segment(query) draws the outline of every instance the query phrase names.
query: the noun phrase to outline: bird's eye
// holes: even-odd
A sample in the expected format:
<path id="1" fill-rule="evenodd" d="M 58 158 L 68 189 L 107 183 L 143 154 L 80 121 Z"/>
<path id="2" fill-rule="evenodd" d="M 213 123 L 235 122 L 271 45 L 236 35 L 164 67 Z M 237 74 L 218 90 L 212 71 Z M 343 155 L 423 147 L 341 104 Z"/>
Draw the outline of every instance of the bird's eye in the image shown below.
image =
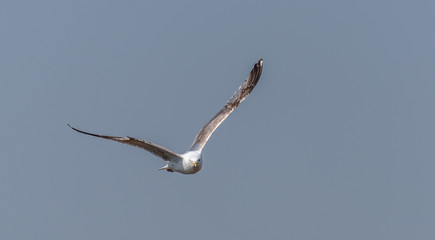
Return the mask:
<path id="1" fill-rule="evenodd" d="M 202 160 L 200 159 L 198 159 L 198 162 Z"/>

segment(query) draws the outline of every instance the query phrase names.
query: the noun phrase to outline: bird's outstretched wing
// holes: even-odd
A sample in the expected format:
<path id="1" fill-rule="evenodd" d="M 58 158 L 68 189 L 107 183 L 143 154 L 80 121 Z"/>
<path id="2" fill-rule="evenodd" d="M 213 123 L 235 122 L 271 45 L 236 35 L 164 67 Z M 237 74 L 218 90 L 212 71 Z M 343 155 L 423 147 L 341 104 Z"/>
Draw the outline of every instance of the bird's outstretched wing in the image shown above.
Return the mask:
<path id="1" fill-rule="evenodd" d="M 260 78 L 262 71 L 263 64 L 263 60 L 261 58 L 254 66 L 247 78 L 243 83 L 238 89 L 233 96 L 215 116 L 201 129 L 194 140 L 190 150 L 195 151 L 200 151 L 204 146 L 214 131 L 237 107 L 251 92 L 256 85 Z"/>
<path id="2" fill-rule="evenodd" d="M 151 142 L 140 139 L 138 139 L 130 137 L 124 137 L 108 136 L 95 134 L 83 131 L 80 130 L 73 127 L 69 124 L 67 125 L 72 128 L 74 130 L 80 133 L 89 135 L 102 138 L 107 139 L 134 146 L 139 147 L 145 150 L 150 152 L 155 155 L 167 161 L 178 161 L 182 159 L 180 155 L 169 150 L 164 147 L 158 145 Z"/>

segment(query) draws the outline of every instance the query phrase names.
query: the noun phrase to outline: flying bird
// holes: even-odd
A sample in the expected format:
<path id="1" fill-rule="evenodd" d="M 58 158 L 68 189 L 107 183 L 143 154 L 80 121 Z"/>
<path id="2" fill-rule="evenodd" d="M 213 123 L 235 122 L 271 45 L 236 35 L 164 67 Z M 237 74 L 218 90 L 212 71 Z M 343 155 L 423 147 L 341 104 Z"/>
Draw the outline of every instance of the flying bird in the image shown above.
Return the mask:
<path id="1" fill-rule="evenodd" d="M 261 58 L 255 65 L 246 79 L 231 98 L 223 107 L 198 133 L 188 151 L 182 154 L 178 154 L 164 147 L 148 141 L 131 137 L 120 137 L 95 134 L 83 131 L 73 127 L 69 123 L 68 126 L 80 133 L 111 140 L 141 148 L 163 159 L 167 164 L 158 170 L 166 170 L 169 172 L 178 172 L 184 174 L 193 174 L 201 170 L 202 164 L 202 151 L 209 138 L 216 129 L 237 107 L 251 92 L 258 82 L 262 73 L 263 61 Z"/>

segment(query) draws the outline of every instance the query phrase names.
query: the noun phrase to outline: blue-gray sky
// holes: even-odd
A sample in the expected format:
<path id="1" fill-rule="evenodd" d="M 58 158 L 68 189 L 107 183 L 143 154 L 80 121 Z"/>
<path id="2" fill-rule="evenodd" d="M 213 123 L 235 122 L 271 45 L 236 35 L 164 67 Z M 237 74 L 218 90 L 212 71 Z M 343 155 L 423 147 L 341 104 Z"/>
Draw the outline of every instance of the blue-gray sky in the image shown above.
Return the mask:
<path id="1" fill-rule="evenodd" d="M 302 0 L 288 1 L 14 1 L 3 0 L 0 9 L 0 107 L 1 111 L 0 168 L 0 239 L 10 239 L 332 239 L 429 239 L 435 235 L 435 68 L 434 1 L 339 1 Z M 67 127 L 66 123 L 95 133 L 145 138 L 181 153 L 188 148 L 197 132 L 231 96 L 260 57 L 264 59 L 263 75 L 254 91 L 216 131 L 205 147 L 203 171 L 191 176 L 156 171 L 164 162 L 141 149 L 78 134 Z"/>

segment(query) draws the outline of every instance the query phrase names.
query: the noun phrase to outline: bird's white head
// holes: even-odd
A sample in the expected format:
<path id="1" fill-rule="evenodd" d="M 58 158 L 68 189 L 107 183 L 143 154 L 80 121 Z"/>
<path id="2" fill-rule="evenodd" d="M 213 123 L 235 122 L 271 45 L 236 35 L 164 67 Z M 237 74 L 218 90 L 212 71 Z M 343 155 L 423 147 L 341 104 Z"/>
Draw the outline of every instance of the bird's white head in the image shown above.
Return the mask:
<path id="1" fill-rule="evenodd" d="M 190 159 L 191 163 L 194 167 L 196 169 L 198 169 L 198 172 L 202 167 L 202 161 L 199 157 L 199 159 Z"/>
<path id="2" fill-rule="evenodd" d="M 202 167 L 202 156 L 201 152 L 197 151 L 188 151 L 182 155 L 185 163 L 185 168 L 189 168 L 190 170 L 190 171 L 194 172 L 194 173 L 199 171 Z"/>

